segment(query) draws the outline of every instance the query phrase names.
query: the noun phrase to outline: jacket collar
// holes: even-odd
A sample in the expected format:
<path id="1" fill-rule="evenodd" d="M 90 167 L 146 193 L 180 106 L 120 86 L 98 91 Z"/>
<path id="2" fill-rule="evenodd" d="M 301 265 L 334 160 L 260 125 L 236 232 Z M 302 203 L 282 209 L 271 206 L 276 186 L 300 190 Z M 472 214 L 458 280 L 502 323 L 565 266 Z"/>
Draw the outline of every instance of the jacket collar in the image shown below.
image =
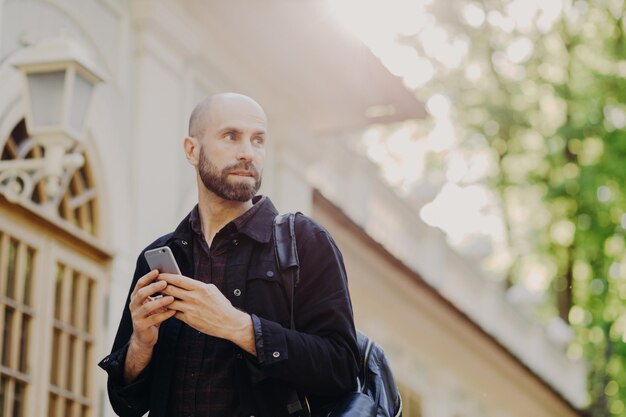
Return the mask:
<path id="1" fill-rule="evenodd" d="M 168 243 L 174 240 L 181 241 L 187 244 L 187 242 L 191 242 L 192 238 L 192 231 L 190 225 L 190 217 L 191 213 L 188 213 L 185 217 L 179 224 L 167 241 Z"/>
<path id="2" fill-rule="evenodd" d="M 235 220 L 238 232 L 244 234 L 261 243 L 267 243 L 271 240 L 273 232 L 273 225 L 274 219 L 278 213 L 277 210 L 271 201 L 268 196 L 257 196 L 253 198 L 253 202 L 255 205 L 259 205 L 255 213 L 244 221 L 245 222 L 240 223 Z"/>

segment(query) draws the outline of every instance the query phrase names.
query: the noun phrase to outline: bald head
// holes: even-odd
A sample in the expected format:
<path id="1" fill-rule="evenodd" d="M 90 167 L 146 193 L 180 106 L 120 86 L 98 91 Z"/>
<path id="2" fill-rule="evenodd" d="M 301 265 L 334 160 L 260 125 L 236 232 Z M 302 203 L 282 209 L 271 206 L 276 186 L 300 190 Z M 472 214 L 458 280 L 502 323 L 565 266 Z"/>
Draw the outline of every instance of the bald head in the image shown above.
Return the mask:
<path id="1" fill-rule="evenodd" d="M 260 105 L 254 100 L 248 96 L 237 93 L 221 93 L 204 98 L 194 109 L 190 117 L 188 134 L 192 137 L 201 138 L 204 134 L 208 125 L 217 114 L 221 113 L 221 109 L 225 107 L 233 107 L 240 108 L 244 111 L 250 110 L 257 111 L 265 118 L 265 113 Z"/>

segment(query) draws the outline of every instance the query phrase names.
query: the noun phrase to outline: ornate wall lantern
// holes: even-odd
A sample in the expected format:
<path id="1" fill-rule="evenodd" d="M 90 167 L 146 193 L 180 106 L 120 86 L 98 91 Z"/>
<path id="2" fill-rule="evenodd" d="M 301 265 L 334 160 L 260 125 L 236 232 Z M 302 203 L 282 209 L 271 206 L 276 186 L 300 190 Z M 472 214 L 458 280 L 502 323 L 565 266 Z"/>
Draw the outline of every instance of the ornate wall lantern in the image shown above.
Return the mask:
<path id="1" fill-rule="evenodd" d="M 52 199 L 59 191 L 61 178 L 66 168 L 77 169 L 83 165 L 84 159 L 79 152 L 67 153 L 84 138 L 86 117 L 95 86 L 103 80 L 90 60 L 89 55 L 82 45 L 67 35 L 45 39 L 16 53 L 10 63 L 22 73 L 24 94 L 26 106 L 26 126 L 31 139 L 45 150 L 43 159 L 0 161 L 0 189 L 9 200 L 15 202 L 30 198 L 34 185 L 31 177 L 34 172 L 42 171 L 45 183 L 46 194 Z"/>

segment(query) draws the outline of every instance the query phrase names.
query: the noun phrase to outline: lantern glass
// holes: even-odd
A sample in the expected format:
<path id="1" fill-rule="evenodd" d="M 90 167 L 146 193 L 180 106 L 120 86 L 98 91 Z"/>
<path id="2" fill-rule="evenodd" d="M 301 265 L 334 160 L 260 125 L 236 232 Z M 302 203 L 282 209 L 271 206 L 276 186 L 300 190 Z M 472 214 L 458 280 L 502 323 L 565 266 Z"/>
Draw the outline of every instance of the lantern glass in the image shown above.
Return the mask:
<path id="1" fill-rule="evenodd" d="M 30 101 L 32 115 L 31 120 L 31 128 L 35 131 L 43 127 L 54 126 L 58 126 L 62 124 L 63 108 L 63 97 L 66 74 L 66 70 L 59 70 L 59 71 L 36 73 L 31 73 L 27 75 L 28 80 Z"/>
<path id="2" fill-rule="evenodd" d="M 71 105 L 69 117 L 69 128 L 78 135 L 82 132 L 86 117 L 86 114 L 94 86 L 94 84 L 78 73 L 76 73 L 72 93 L 70 100 Z"/>

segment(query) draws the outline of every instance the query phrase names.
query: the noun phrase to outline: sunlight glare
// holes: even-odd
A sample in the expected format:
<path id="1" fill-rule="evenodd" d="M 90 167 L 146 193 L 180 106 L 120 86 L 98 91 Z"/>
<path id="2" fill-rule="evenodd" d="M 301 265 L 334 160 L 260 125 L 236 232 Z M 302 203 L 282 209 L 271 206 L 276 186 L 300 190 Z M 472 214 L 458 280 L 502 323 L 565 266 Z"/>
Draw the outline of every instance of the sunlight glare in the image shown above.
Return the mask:
<path id="1" fill-rule="evenodd" d="M 435 152 L 441 152 L 451 149 L 458 141 L 454 126 L 450 117 L 451 109 L 452 108 L 450 99 L 444 95 L 440 94 L 434 94 L 427 100 L 426 109 L 435 121 L 435 125 L 428 135 L 427 140 L 430 149 Z"/>
<path id="2" fill-rule="evenodd" d="M 434 127 L 427 136 L 429 148 L 435 152 L 442 152 L 450 149 L 457 144 L 458 140 L 453 123 L 448 119 L 438 119 Z"/>
<path id="3" fill-rule="evenodd" d="M 509 44 L 506 50 L 506 54 L 508 59 L 512 62 L 518 64 L 522 63 L 528 60 L 532 55 L 534 48 L 533 43 L 526 37 L 519 37 Z"/>
<path id="4" fill-rule="evenodd" d="M 475 3 L 469 3 L 463 10 L 463 15 L 468 24 L 473 27 L 477 28 L 483 25 L 485 18 L 485 12 L 480 6 Z"/>
<path id="5" fill-rule="evenodd" d="M 393 74 L 400 77 L 409 72 L 421 67 L 420 57 L 415 49 L 406 45 L 390 44 L 386 48 L 382 48 L 379 52 L 379 56 L 385 63 L 389 71 Z"/>
<path id="6" fill-rule="evenodd" d="M 507 16 L 503 16 L 499 11 L 493 10 L 488 12 L 487 16 L 487 20 L 490 25 L 498 28 L 507 33 L 512 33 L 515 28 L 515 21 L 511 18 Z"/>
<path id="7" fill-rule="evenodd" d="M 454 68 L 458 67 L 469 50 L 469 41 L 466 36 L 462 35 L 457 36 L 453 39 L 450 39 L 448 34 L 445 29 L 434 25 L 425 28 L 420 34 L 420 40 L 426 54 L 435 59 L 448 68 Z"/>
<path id="8" fill-rule="evenodd" d="M 433 17 L 425 11 L 424 6 L 432 2 L 428 0 L 328 0 L 330 10 L 340 24 L 347 30 L 362 41 L 381 61 L 390 72 L 401 78 L 407 88 L 414 90 L 426 84 L 433 78 L 435 70 L 431 62 L 418 54 L 416 49 L 401 43 L 400 37 L 414 36 L 425 27 L 433 24 Z M 457 54 L 468 47 L 458 42 L 452 48 L 452 54 Z M 444 57 L 447 63 L 455 62 L 450 52 L 446 52 Z"/>
<path id="9" fill-rule="evenodd" d="M 475 63 L 472 64 L 466 67 L 465 72 L 465 77 L 470 81 L 475 82 L 479 80 L 481 78 L 482 74 L 482 70 L 479 64 Z"/>
<path id="10" fill-rule="evenodd" d="M 408 68 L 403 75 L 402 78 L 404 84 L 409 90 L 414 90 L 425 85 L 432 79 L 435 74 L 435 70 L 430 61 L 419 56 L 413 63 L 413 68 Z"/>
<path id="11" fill-rule="evenodd" d="M 506 6 L 507 11 L 507 15 L 513 19 L 518 30 L 524 34 L 533 28 L 535 18 L 537 14 L 541 9 L 541 0 L 514 0 Z"/>
<path id="12" fill-rule="evenodd" d="M 537 27 L 540 31 L 544 33 L 548 33 L 552 28 L 559 18 L 563 12 L 563 4 L 564 0 L 553 0 L 542 2 L 541 7 L 541 11 L 537 19 L 536 23 Z"/>
<path id="13" fill-rule="evenodd" d="M 426 102 L 426 108 L 429 113 L 435 118 L 440 119 L 449 117 L 451 109 L 451 103 L 448 97 L 442 94 L 437 94 L 432 95 Z"/>
<path id="14" fill-rule="evenodd" d="M 458 183 L 464 178 L 468 171 L 469 165 L 464 155 L 460 152 L 456 151 L 457 152 L 453 151 L 448 155 L 447 162 L 446 179 L 450 182 Z"/>
<path id="15" fill-rule="evenodd" d="M 603 112 L 606 119 L 610 124 L 608 128 L 619 129 L 623 129 L 626 125 L 626 112 L 622 108 L 610 105 L 604 106 Z"/>
<path id="16" fill-rule="evenodd" d="M 397 35 L 410 36 L 416 34 L 425 23 L 426 19 L 424 11 L 424 5 L 430 3 L 429 1 L 403 0 L 328 0 L 331 12 L 348 30 L 367 44 L 372 40 L 381 39 L 393 40 Z"/>
<path id="17" fill-rule="evenodd" d="M 463 182 L 477 182 L 482 180 L 487 177 L 497 169 L 497 160 L 489 148 L 477 151 L 474 151 L 469 160 L 468 169 L 463 178 Z"/>
<path id="18" fill-rule="evenodd" d="M 441 229 L 448 234 L 452 242 L 462 242 L 466 236 L 475 235 L 489 235 L 501 233 L 501 218 L 489 212 L 489 208 L 492 204 L 492 198 L 489 191 L 484 186 L 474 185 L 463 187 L 453 183 L 447 183 L 442 187 L 441 191 L 431 203 L 425 205 L 420 211 L 421 218 L 428 224 Z"/>
<path id="19" fill-rule="evenodd" d="M 554 266 L 541 261 L 532 257 L 529 257 L 522 263 L 520 276 L 522 277 L 524 287 L 532 292 L 541 293 L 546 290 L 550 282 L 550 278 L 554 273 Z"/>

